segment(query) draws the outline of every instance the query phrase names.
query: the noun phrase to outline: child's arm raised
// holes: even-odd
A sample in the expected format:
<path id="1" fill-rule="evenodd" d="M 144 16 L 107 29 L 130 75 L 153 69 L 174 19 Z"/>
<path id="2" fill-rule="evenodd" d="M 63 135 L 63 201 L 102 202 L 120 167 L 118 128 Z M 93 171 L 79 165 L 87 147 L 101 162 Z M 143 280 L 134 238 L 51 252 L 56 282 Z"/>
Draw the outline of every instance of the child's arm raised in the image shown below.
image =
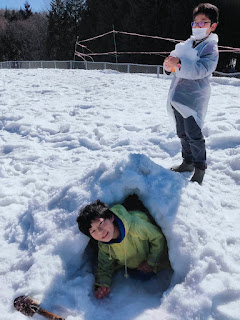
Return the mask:
<path id="1" fill-rule="evenodd" d="M 196 61 L 193 61 L 189 59 L 183 58 L 181 58 L 181 69 L 176 72 L 177 77 L 186 79 L 195 80 L 204 78 L 212 74 L 213 71 L 215 71 L 218 61 L 218 49 L 216 44 L 214 43 L 208 43 L 203 49 L 200 55 L 200 59 Z"/>

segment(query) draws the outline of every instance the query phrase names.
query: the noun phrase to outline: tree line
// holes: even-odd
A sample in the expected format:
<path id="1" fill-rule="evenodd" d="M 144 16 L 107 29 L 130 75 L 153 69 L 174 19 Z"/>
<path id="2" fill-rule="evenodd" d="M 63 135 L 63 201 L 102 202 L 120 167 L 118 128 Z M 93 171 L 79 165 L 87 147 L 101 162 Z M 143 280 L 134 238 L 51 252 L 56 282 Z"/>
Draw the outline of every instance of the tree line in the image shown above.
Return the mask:
<path id="1" fill-rule="evenodd" d="M 0 10 L 0 61 L 47 60 L 73 60 L 76 40 L 86 39 L 115 29 L 121 31 L 183 40 L 188 38 L 191 33 L 192 10 L 200 1 L 196 0 L 86 0 L 52 0 L 48 12 L 33 13 L 28 1 L 24 2 L 24 8 L 17 10 Z M 87 48 L 77 48 L 80 52 L 87 53 L 89 49 L 93 52 L 104 52 L 115 51 L 116 47 L 118 52 L 161 52 L 174 50 L 174 43 L 169 41 L 123 35 L 117 33 L 114 40 L 113 34 L 86 43 Z M 220 11 L 220 21 L 216 31 L 220 39 L 219 44 L 224 46 L 239 47 L 240 31 L 238 20 L 240 16 L 240 0 L 212 0 L 211 3 L 216 5 Z M 156 55 L 124 54 L 117 57 L 119 62 L 126 62 L 150 64 L 162 64 L 165 55 Z M 235 70 L 240 70 L 240 55 L 235 53 L 221 53 L 218 67 L 219 71 L 232 71 L 235 64 Z M 94 61 L 106 61 L 115 62 L 116 56 L 95 56 Z"/>

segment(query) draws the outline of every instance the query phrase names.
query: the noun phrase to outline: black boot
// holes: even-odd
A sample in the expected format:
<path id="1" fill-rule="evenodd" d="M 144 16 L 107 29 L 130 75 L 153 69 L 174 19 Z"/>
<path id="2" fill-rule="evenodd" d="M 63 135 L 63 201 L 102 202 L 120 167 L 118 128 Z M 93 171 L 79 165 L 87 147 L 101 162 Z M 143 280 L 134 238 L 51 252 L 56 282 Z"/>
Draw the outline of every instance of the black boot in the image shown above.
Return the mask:
<path id="1" fill-rule="evenodd" d="M 194 171 L 194 167 L 193 163 L 187 164 L 189 163 L 185 163 L 187 162 L 183 159 L 182 165 L 181 163 L 179 166 L 175 166 L 171 168 L 172 171 L 179 172 L 192 172 Z"/>
<path id="2" fill-rule="evenodd" d="M 192 182 L 196 182 L 201 185 L 203 180 L 203 178 L 205 174 L 205 170 L 203 169 L 204 170 L 197 168 L 195 168 L 195 170 L 194 174 L 191 179 Z"/>

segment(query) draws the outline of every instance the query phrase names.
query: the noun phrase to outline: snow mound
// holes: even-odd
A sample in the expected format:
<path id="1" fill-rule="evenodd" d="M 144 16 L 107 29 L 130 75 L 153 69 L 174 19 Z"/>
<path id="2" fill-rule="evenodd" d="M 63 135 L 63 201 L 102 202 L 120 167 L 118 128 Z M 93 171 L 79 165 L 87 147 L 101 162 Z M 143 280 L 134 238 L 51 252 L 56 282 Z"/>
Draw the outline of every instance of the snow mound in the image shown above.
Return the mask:
<path id="1" fill-rule="evenodd" d="M 173 320 L 213 319 L 238 320 L 240 312 L 240 294 L 239 213 L 240 155 L 239 84 L 239 79 L 212 78 L 212 94 L 203 132 L 206 138 L 208 167 L 202 186 L 189 182 L 190 174 L 170 172 L 169 168 L 181 161 L 179 139 L 170 131 L 165 107 L 170 80 L 144 75 L 78 70 L 39 70 L 1 70 L 1 114 L 0 118 L 1 138 L 0 176 L 1 182 L 0 194 L 1 254 L 0 272 L 1 290 L 0 306 L 1 318 L 5 320 L 22 320 L 26 318 L 14 309 L 12 304 L 15 297 L 27 294 L 41 301 L 42 306 L 71 320 L 113 319 L 140 320 L 156 319 Z M 92 288 L 94 281 L 92 266 L 92 253 L 88 245 L 89 239 L 78 232 L 76 220 L 79 208 L 99 198 L 110 205 L 123 201 L 131 192 L 137 194 L 162 228 L 168 242 L 170 258 L 174 273 L 164 272 L 158 274 L 156 278 L 144 283 L 131 279 L 125 279 L 121 273 L 116 275 L 110 297 L 102 301 L 94 299 Z M 35 314 L 34 319 L 42 319 Z"/>

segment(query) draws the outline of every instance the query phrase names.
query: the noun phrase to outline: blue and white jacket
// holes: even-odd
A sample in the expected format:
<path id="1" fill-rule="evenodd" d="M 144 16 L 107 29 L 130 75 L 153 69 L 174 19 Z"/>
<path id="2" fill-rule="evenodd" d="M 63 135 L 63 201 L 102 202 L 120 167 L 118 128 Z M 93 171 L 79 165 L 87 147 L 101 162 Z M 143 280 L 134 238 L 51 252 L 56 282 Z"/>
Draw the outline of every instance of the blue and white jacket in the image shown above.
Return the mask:
<path id="1" fill-rule="evenodd" d="M 170 55 L 178 57 L 181 61 L 181 65 L 180 69 L 176 68 L 170 88 L 168 98 L 167 107 L 170 117 L 175 120 L 172 106 L 185 118 L 193 116 L 200 128 L 203 126 L 204 120 L 206 114 L 211 91 L 209 80 L 213 71 L 215 70 L 218 62 L 218 49 L 217 45 L 218 41 L 218 36 L 212 32 L 206 39 L 194 47 L 195 38 L 192 35 L 189 39 L 182 43 L 177 44 L 174 51 L 172 51 Z"/>

